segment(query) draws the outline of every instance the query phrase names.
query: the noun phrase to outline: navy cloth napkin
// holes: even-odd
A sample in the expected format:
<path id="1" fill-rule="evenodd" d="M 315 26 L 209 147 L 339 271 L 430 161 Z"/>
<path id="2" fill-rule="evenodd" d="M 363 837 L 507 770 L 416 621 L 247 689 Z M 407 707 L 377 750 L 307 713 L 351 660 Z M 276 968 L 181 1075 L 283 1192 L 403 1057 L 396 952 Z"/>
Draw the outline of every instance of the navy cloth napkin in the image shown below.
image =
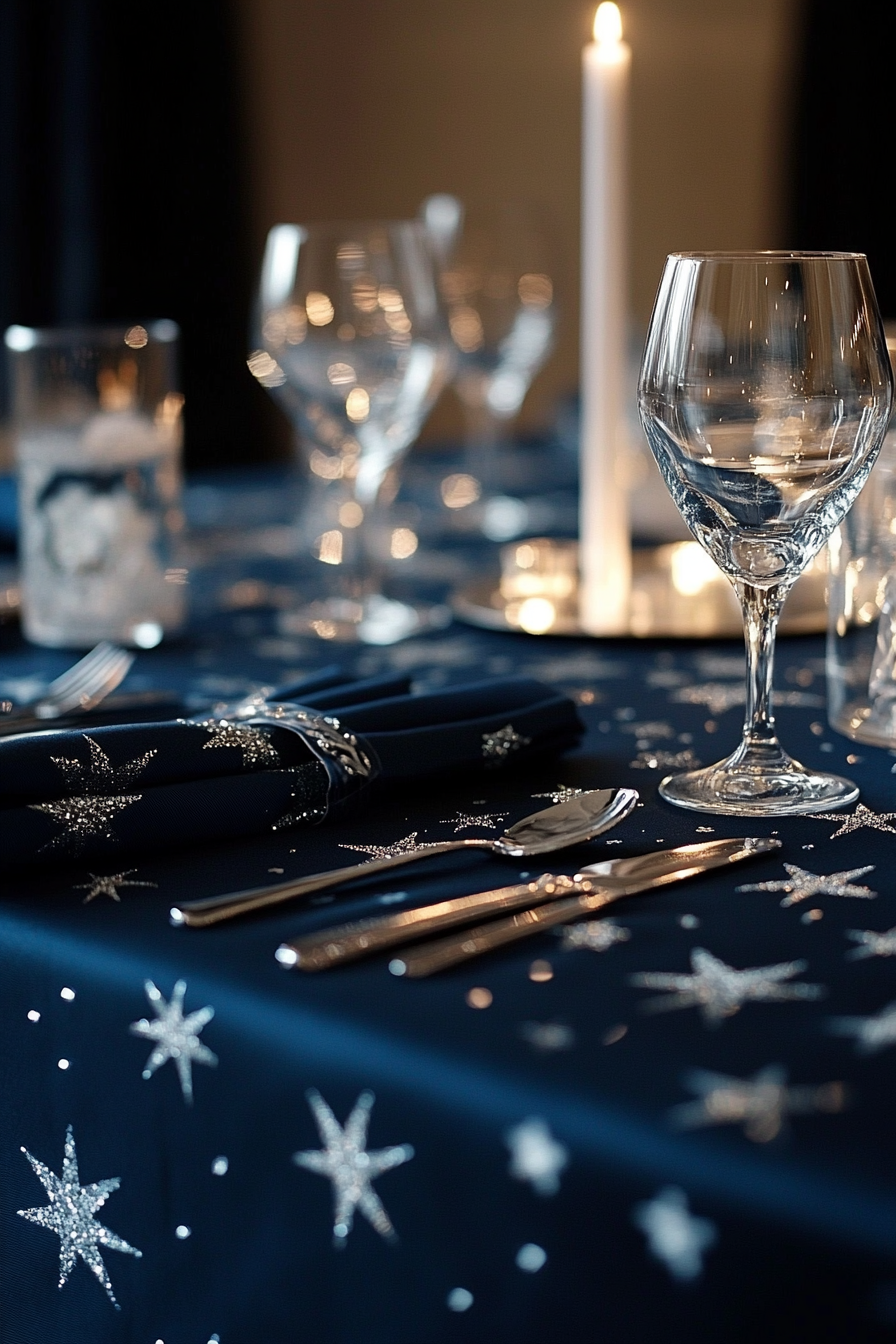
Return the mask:
<path id="1" fill-rule="evenodd" d="M 407 678 L 393 677 L 351 682 L 330 671 L 302 685 L 278 689 L 279 700 L 244 718 L 218 708 L 195 720 L 111 725 L 25 735 L 0 741 L 0 862 L 4 867 L 176 847 L 318 823 L 384 785 L 466 770 L 498 769 L 532 755 L 563 752 L 579 743 L 584 727 L 569 698 L 530 678 L 496 679 L 413 696 Z"/>

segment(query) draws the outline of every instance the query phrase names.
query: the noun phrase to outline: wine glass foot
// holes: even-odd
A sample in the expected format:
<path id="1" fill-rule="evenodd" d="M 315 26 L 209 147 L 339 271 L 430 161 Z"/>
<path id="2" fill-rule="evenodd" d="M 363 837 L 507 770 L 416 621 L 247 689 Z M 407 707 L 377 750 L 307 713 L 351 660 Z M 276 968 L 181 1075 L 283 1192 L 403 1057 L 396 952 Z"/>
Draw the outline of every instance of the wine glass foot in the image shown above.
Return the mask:
<path id="1" fill-rule="evenodd" d="M 387 598 L 380 594 L 373 594 L 361 600 L 335 598 L 313 602 L 307 606 L 282 613 L 278 621 L 279 630 L 284 634 L 313 636 L 330 642 L 383 646 L 390 645 L 429 631 L 444 628 L 451 620 L 450 611 L 445 606 L 412 604 Z"/>
<path id="2" fill-rule="evenodd" d="M 666 801 L 683 808 L 715 814 L 757 817 L 808 814 L 844 807 L 857 800 L 860 791 L 852 781 L 836 775 L 810 770 L 783 754 L 772 766 L 754 767 L 733 757 L 705 768 L 667 777 L 660 784 L 659 793 Z"/>

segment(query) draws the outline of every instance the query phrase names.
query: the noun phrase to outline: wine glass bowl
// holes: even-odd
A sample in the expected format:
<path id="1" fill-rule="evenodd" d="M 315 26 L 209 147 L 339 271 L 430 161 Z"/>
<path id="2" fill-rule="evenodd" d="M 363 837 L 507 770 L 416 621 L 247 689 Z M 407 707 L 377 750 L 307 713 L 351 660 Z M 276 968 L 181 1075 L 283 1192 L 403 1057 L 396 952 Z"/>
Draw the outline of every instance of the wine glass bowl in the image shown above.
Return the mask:
<path id="1" fill-rule="evenodd" d="M 756 816 L 808 812 L 846 804 L 859 794 L 849 781 L 805 769 L 786 755 L 777 740 L 771 708 L 771 677 L 775 625 L 786 593 L 853 503 L 869 473 L 885 433 L 892 391 L 885 340 L 865 258 L 859 254 L 791 253 L 681 253 L 669 257 L 657 296 L 642 364 L 638 403 L 644 429 L 665 481 L 690 530 L 732 582 L 743 606 L 749 663 L 746 720 L 742 744 L 726 762 L 663 781 L 661 792 L 667 800 L 699 810 Z"/>
<path id="2" fill-rule="evenodd" d="M 425 228 L 417 221 L 275 226 L 268 235 L 255 318 L 256 350 L 249 356 L 249 369 L 291 416 L 315 485 L 308 511 L 315 527 L 314 554 L 335 576 L 329 596 L 312 604 L 306 612 L 308 629 L 326 637 L 389 643 L 420 628 L 420 613 L 385 598 L 382 592 L 382 558 L 377 545 L 377 530 L 397 464 L 418 435 L 421 425 L 451 373 L 453 349 L 439 296 L 434 262 Z M 301 625 L 301 615 L 292 614 L 292 628 Z"/>

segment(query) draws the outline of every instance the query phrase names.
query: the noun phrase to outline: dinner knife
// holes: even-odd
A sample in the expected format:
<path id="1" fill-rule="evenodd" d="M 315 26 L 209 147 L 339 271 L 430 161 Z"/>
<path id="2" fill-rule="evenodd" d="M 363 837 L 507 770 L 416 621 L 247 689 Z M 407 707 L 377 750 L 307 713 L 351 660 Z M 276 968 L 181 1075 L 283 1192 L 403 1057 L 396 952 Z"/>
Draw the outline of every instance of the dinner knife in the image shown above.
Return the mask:
<path id="1" fill-rule="evenodd" d="M 595 890 L 568 897 L 442 938 L 426 942 L 390 962 L 389 968 L 393 975 L 420 978 L 461 963 L 506 944 L 583 915 L 593 915 L 610 903 L 631 895 L 698 875 L 712 868 L 736 862 L 780 848 L 781 842 L 773 838 L 754 838 L 740 839 L 738 849 L 691 860 L 677 869 L 647 876 L 647 861 L 660 855 L 645 855 L 645 876 L 641 879 L 632 879 L 617 888 L 599 887 Z"/>
<path id="2" fill-rule="evenodd" d="M 545 873 L 535 880 L 396 913 L 337 926 L 280 944 L 275 957 L 284 967 L 313 971 L 328 969 L 423 936 L 474 921 L 479 915 L 508 911 L 578 895 L 600 895 L 604 903 L 648 886 L 655 886 L 779 847 L 780 842 L 741 838 L 710 841 L 632 857 L 599 862 L 586 867 L 572 878 Z"/>

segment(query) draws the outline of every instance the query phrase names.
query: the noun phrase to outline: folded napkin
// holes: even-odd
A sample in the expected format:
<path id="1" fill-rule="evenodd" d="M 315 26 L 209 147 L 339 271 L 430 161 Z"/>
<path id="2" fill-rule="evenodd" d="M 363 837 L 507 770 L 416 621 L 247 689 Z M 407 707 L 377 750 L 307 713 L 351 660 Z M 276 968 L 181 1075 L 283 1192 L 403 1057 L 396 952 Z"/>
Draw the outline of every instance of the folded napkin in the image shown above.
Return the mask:
<path id="1" fill-rule="evenodd" d="M 168 848 L 318 823 L 356 802 L 373 787 L 460 771 L 498 768 L 536 754 L 563 752 L 579 742 L 584 729 L 571 700 L 533 679 L 514 678 L 464 685 L 421 696 L 410 694 L 407 678 L 391 677 L 352 682 L 331 669 L 299 685 L 278 689 L 278 701 L 252 699 L 189 719 L 36 733 L 0 740 L 0 862 L 4 866 Z"/>

